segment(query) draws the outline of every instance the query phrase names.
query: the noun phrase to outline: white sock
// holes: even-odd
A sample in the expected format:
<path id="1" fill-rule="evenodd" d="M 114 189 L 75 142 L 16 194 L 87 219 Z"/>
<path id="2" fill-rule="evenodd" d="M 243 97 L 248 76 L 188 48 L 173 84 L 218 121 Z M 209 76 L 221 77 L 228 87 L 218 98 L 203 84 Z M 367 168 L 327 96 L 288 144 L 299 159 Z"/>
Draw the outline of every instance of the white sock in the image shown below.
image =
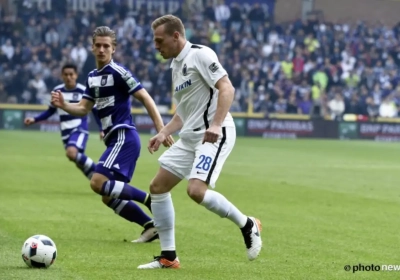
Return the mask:
<path id="1" fill-rule="evenodd" d="M 75 161 L 77 163 L 77 167 L 82 170 L 82 171 L 87 177 L 90 180 L 92 177 L 93 176 L 96 165 L 95 165 L 93 160 L 82 153 L 78 153 L 76 158 Z"/>
<path id="2" fill-rule="evenodd" d="M 175 240 L 174 229 L 175 217 L 174 208 L 170 192 L 162 194 L 151 194 L 151 207 L 154 218 L 154 224 L 158 231 L 161 247 L 161 251 L 175 251 Z"/>
<path id="3" fill-rule="evenodd" d="M 247 221 L 247 217 L 237 208 L 221 194 L 212 190 L 207 190 L 201 203 L 205 208 L 218 215 L 222 218 L 227 218 L 236 224 L 239 228 L 243 228 Z"/>

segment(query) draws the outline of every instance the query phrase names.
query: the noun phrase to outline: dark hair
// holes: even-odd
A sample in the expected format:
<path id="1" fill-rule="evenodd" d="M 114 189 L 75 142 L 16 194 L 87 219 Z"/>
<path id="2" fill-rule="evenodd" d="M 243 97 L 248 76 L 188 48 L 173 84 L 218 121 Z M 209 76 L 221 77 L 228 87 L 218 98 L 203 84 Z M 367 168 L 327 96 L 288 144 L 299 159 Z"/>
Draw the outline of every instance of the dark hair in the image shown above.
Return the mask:
<path id="1" fill-rule="evenodd" d="M 71 63 L 66 63 L 68 64 L 63 65 L 62 69 L 62 73 L 65 69 L 73 69 L 77 74 L 78 70 L 76 65 Z"/>

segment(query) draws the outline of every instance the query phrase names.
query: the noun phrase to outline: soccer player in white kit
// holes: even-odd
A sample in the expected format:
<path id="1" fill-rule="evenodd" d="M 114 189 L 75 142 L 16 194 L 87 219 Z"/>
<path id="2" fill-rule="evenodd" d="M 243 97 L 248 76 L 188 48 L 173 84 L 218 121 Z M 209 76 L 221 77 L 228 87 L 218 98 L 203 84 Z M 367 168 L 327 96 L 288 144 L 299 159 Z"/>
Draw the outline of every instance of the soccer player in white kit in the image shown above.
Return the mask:
<path id="1" fill-rule="evenodd" d="M 221 217 L 229 219 L 239 227 L 242 233 L 246 247 L 248 259 L 253 261 L 259 254 L 262 246 L 261 233 L 261 224 L 258 219 L 246 216 L 221 194 L 213 190 L 223 166 L 234 146 L 236 137 L 235 125 L 229 110 L 234 97 L 234 89 L 229 79 L 226 71 L 220 63 L 216 54 L 213 50 L 205 46 L 192 44 L 186 40 L 184 26 L 180 19 L 171 15 L 166 15 L 155 20 L 152 24 L 154 36 L 155 47 L 165 59 L 174 58 L 171 64 L 174 89 L 174 97 L 177 102 L 176 111 L 172 119 L 157 135 L 150 139 L 148 148 L 151 153 L 155 152 L 168 136 L 180 130 L 180 139 L 171 147 L 163 153 L 159 159 L 160 169 L 150 184 L 151 206 L 154 217 L 154 223 L 159 235 L 161 248 L 161 254 L 148 264 L 139 265 L 138 269 L 177 268 L 181 267 L 176 253 L 174 228 L 175 216 L 170 191 L 183 179 L 188 179 L 187 193 L 196 202 Z"/>

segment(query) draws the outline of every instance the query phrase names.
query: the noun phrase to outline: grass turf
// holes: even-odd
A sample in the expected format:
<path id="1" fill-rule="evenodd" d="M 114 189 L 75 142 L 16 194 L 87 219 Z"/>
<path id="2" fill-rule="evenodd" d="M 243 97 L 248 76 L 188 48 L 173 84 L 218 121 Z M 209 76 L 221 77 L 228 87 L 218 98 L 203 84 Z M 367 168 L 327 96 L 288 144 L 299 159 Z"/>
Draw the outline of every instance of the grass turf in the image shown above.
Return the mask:
<path id="1" fill-rule="evenodd" d="M 0 131 L 0 279 L 77 279 L 244 279 L 400 279 L 400 271 L 386 272 L 345 272 L 344 265 L 400 264 L 397 248 L 399 241 L 399 206 L 400 198 L 398 184 L 400 154 L 398 144 L 354 141 L 288 140 L 270 140 L 250 138 L 239 138 L 217 184 L 217 189 L 245 213 L 260 218 L 262 222 L 264 247 L 259 258 L 252 262 L 248 262 L 240 231 L 230 222 L 220 218 L 193 203 L 186 194 L 184 181 L 172 191 L 176 214 L 176 230 L 177 250 L 182 266 L 181 270 L 138 271 L 136 267 L 151 260 L 159 251 L 159 242 L 148 244 L 133 244 L 128 242 L 140 235 L 141 228 L 122 219 L 101 203 L 100 197 L 91 191 L 87 180 L 64 156 L 60 136 L 56 133 L 13 131 Z M 57 244 L 58 256 L 54 265 L 46 270 L 30 269 L 23 263 L 20 252 L 24 240 L 35 234 L 49 235 Z M 146 149 L 148 135 L 142 135 L 142 153 L 131 184 L 145 190 L 158 168 L 157 157 L 161 154 L 149 155 Z M 93 133 L 89 140 L 87 152 L 96 162 L 105 147 Z"/>

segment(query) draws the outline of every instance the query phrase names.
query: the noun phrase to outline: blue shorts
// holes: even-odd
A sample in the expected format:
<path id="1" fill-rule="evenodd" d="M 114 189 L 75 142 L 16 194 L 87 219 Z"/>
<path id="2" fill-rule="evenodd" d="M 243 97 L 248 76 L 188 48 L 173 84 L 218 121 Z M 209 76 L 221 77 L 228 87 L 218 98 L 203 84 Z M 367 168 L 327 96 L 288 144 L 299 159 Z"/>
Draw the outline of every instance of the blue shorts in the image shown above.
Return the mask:
<path id="1" fill-rule="evenodd" d="M 68 138 L 64 139 L 63 138 L 63 143 L 66 150 L 67 148 L 68 147 L 76 147 L 79 153 L 84 153 L 88 139 L 88 134 L 84 132 L 78 130 L 73 132 L 72 132 Z"/>
<path id="2" fill-rule="evenodd" d="M 131 181 L 136 165 L 136 163 L 140 155 L 141 144 L 139 136 L 136 130 L 123 128 L 112 132 L 112 135 L 109 136 L 106 142 L 107 149 L 100 158 L 95 170 L 95 172 L 103 175 L 112 180 L 122 181 L 127 183 Z"/>

